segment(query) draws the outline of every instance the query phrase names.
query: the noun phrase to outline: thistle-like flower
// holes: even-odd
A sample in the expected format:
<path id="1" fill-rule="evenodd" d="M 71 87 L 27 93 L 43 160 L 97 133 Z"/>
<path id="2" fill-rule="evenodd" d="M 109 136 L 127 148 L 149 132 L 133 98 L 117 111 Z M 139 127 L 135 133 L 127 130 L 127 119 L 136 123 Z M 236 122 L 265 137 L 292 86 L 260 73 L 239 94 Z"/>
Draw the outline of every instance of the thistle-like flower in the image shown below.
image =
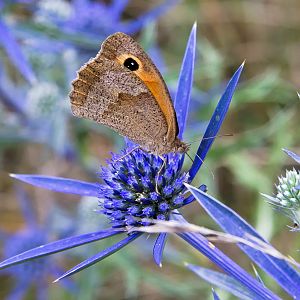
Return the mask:
<path id="1" fill-rule="evenodd" d="M 286 170 L 285 176 L 278 177 L 278 183 L 276 186 L 276 195 L 273 197 L 265 194 L 261 194 L 268 199 L 270 204 L 274 206 L 274 208 L 288 217 L 293 221 L 294 225 L 293 230 L 299 231 L 300 221 L 300 172 L 294 168 L 291 170 Z M 300 163 L 300 157 L 296 154 L 288 150 L 283 150 L 287 154 L 297 162 Z"/>
<path id="2" fill-rule="evenodd" d="M 280 206 L 284 208 L 295 209 L 299 209 L 300 205 L 300 190 L 296 188 L 300 185 L 300 173 L 293 168 L 293 170 L 286 170 L 286 175 L 278 178 L 279 182 L 276 186 L 277 191 L 276 198 L 278 201 Z"/>
<path id="3" fill-rule="evenodd" d="M 127 226 L 144 226 L 149 224 L 149 219 L 168 220 L 172 211 L 179 208 L 184 205 L 183 191 L 184 187 L 183 183 L 188 181 L 188 174 L 181 171 L 181 160 L 179 155 L 172 153 L 165 155 L 165 162 L 158 156 L 146 153 L 139 149 L 132 151 L 128 147 L 129 154 L 127 155 L 125 151 L 120 155 L 114 155 L 107 167 L 103 167 L 100 176 L 106 183 L 100 186 L 100 200 L 101 212 L 108 216 L 112 223 L 112 227 L 119 228 Z"/>

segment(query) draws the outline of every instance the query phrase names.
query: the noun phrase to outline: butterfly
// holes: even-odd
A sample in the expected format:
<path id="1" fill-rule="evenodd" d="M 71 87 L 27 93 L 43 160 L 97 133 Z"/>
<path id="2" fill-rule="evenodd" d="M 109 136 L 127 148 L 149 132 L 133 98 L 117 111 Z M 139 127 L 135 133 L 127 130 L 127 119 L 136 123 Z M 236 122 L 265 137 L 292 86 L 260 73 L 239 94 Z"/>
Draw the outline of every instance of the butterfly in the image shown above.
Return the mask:
<path id="1" fill-rule="evenodd" d="M 127 137 L 143 149 L 157 155 L 161 155 L 172 152 L 186 153 L 189 146 L 178 138 L 178 127 L 176 113 L 167 87 L 160 73 L 152 61 L 139 44 L 132 37 L 120 32 L 111 35 L 104 41 L 98 54 L 79 69 L 77 77 L 72 83 L 73 88 L 70 93 L 71 109 L 75 116 L 86 118 L 109 127 L 123 136 Z"/>

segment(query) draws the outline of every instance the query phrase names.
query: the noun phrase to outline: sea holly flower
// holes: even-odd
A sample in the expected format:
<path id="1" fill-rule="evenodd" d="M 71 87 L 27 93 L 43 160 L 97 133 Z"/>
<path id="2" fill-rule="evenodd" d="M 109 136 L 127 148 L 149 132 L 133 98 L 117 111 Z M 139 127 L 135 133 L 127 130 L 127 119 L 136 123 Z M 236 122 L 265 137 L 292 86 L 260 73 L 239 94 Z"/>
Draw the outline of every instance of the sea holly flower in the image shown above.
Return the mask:
<path id="1" fill-rule="evenodd" d="M 270 204 L 274 207 L 274 209 L 285 215 L 290 218 L 294 222 L 294 226 L 293 230 L 299 231 L 300 221 L 300 171 L 294 168 L 291 170 L 286 170 L 285 176 L 278 177 L 278 184 L 276 184 L 276 193 L 273 197 L 262 193 L 262 195 L 268 199 Z M 288 155 L 298 163 L 300 163 L 300 156 L 289 150 L 283 149 L 286 154 Z"/>
<path id="2" fill-rule="evenodd" d="M 109 217 L 113 228 L 123 228 L 127 226 L 146 226 L 150 222 L 146 220 L 150 218 L 162 220 L 168 220 L 172 211 L 184 205 L 184 198 L 182 194 L 184 187 L 183 183 L 188 181 L 188 175 L 180 170 L 180 158 L 177 154 L 171 153 L 164 156 L 166 167 L 162 169 L 158 178 L 157 175 L 164 164 L 163 159 L 155 155 L 146 153 L 142 150 L 138 149 L 127 155 L 126 152 L 113 156 L 111 161 L 108 162 L 108 167 L 103 167 L 100 176 L 106 183 L 100 186 L 100 197 L 102 197 L 101 212 Z M 132 151 L 128 147 L 126 151 Z"/>
<path id="3" fill-rule="evenodd" d="M 151 219 L 166 220 L 173 218 L 185 222 L 184 218 L 178 215 L 178 209 L 188 204 L 194 200 L 194 195 L 186 196 L 184 182 L 191 182 L 199 170 L 214 140 L 225 117 L 244 65 L 241 65 L 230 80 L 223 94 L 209 123 L 198 149 L 197 154 L 191 168 L 187 172 L 183 172 L 183 155 L 171 153 L 165 156 L 167 163 L 161 172 L 157 172 L 163 162 L 159 157 L 139 150 L 129 153 L 131 148 L 124 150 L 127 154 L 122 157 L 114 156 L 112 161 L 100 172 L 105 184 L 91 183 L 71 179 L 34 175 L 11 175 L 15 178 L 33 185 L 60 192 L 99 197 L 99 213 L 107 215 L 111 223 L 110 227 L 106 229 L 63 239 L 32 249 L 10 258 L 0 263 L 0 268 L 6 268 L 36 258 L 59 252 L 113 236 L 127 235 L 115 244 L 87 259 L 59 277 L 58 280 L 76 273 L 100 261 L 119 250 L 144 234 L 136 231 L 128 233 L 127 228 L 133 225 L 141 227 L 151 225 Z M 277 299 L 272 292 L 267 289 L 205 238 L 199 234 L 182 232 L 177 235 L 202 253 L 227 273 L 231 275 L 257 295 L 257 299 Z M 187 45 L 180 74 L 175 106 L 178 116 L 179 136 L 182 136 L 187 117 L 193 77 L 196 43 L 196 25 L 191 32 Z M 156 263 L 161 266 L 162 256 L 167 234 L 162 233 L 157 236 L 153 249 L 153 256 Z M 159 193 L 155 190 L 156 178 L 157 174 Z M 205 190 L 204 185 L 200 189 Z"/>
<path id="4" fill-rule="evenodd" d="M 36 299 L 43 300 L 48 299 L 49 278 L 57 277 L 62 271 L 59 261 L 55 260 L 54 257 L 44 257 L 36 260 L 27 262 L 2 271 L 1 272 L 13 278 L 15 283 L 12 289 L 5 299 L 9 300 L 24 299 L 28 291 L 35 285 L 36 291 Z M 36 213 L 29 198 L 23 189 L 19 186 L 16 187 L 17 195 L 25 222 L 25 227 L 22 229 L 12 234 L 1 232 L 1 239 L 3 243 L 3 256 L 8 257 L 49 242 L 49 239 L 52 234 L 50 223 L 46 221 L 46 226 L 42 225 L 42 226 L 38 223 Z M 76 286 L 69 278 L 66 282 L 62 282 L 62 286 L 72 293 L 76 290 Z"/>

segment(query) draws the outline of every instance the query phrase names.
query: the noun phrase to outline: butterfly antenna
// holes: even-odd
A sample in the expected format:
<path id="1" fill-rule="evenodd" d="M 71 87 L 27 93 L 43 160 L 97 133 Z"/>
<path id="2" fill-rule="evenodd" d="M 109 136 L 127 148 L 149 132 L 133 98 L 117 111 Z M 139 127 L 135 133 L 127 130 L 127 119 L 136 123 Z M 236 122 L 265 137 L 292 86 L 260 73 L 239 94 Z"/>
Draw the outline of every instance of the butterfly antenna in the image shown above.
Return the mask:
<path id="1" fill-rule="evenodd" d="M 213 138 L 228 136 L 232 136 L 235 134 L 226 134 L 222 135 L 218 135 L 209 137 L 202 138 L 202 140 L 215 139 Z M 195 140 L 189 143 L 192 143 L 190 144 L 197 142 L 199 142 L 199 140 Z"/>
<path id="2" fill-rule="evenodd" d="M 212 170 L 207 166 L 202 158 L 196 153 L 190 150 L 192 153 L 193 154 L 202 162 L 203 166 L 207 168 L 211 174 L 212 175 L 212 179 L 215 180 L 215 176 Z"/>

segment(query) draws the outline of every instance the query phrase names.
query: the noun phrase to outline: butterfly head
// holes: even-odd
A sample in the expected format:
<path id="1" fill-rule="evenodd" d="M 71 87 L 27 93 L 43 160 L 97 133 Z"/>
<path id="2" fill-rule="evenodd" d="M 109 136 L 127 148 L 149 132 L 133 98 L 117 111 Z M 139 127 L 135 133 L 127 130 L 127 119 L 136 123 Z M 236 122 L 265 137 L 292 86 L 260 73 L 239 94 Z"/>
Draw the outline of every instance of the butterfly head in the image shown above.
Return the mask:
<path id="1" fill-rule="evenodd" d="M 183 142 L 177 137 L 176 138 L 173 142 L 167 142 L 158 144 L 156 143 L 149 144 L 148 150 L 154 154 L 159 155 L 161 155 L 171 153 L 187 153 L 190 147 L 190 145 Z"/>
<path id="2" fill-rule="evenodd" d="M 185 143 L 180 140 L 181 139 L 176 138 L 174 142 L 174 147 L 172 152 L 185 153 L 187 153 L 190 147 L 190 145 Z"/>

